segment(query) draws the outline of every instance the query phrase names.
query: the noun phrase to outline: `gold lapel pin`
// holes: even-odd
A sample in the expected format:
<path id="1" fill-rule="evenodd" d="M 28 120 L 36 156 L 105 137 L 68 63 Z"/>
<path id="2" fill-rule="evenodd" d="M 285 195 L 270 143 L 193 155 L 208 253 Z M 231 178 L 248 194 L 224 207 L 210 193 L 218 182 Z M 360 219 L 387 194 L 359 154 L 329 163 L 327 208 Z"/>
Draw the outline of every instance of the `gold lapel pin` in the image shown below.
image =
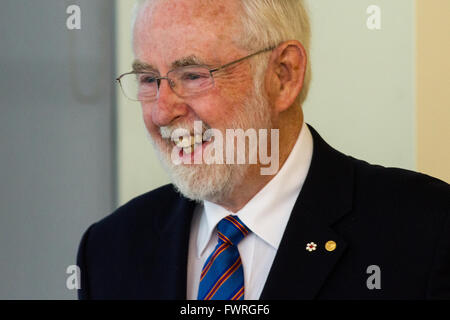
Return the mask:
<path id="1" fill-rule="evenodd" d="M 333 241 L 329 240 L 331 241 L 327 241 L 325 245 L 325 249 L 330 252 L 335 250 L 337 245 L 335 241 Z"/>

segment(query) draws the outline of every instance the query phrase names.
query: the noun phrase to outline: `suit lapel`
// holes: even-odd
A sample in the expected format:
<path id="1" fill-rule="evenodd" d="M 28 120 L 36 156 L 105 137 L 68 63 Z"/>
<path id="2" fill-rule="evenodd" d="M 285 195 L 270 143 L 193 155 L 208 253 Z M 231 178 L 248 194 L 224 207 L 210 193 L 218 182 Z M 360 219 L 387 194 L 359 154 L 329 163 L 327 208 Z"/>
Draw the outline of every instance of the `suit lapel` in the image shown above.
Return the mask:
<path id="1" fill-rule="evenodd" d="M 311 299 L 315 298 L 345 251 L 347 247 L 345 240 L 333 230 L 332 226 L 352 209 L 353 167 L 347 157 L 327 145 L 313 128 L 309 126 L 313 137 L 313 154 L 309 171 L 288 223 L 261 296 L 262 300 L 275 299 Z M 329 241 L 334 241 L 337 245 L 333 251 L 326 251 L 325 244 Z M 309 252 L 306 248 L 307 244 L 312 242 L 317 245 L 316 250 Z"/>
<path id="2" fill-rule="evenodd" d="M 157 227 L 158 233 L 156 238 L 158 243 L 152 247 L 157 250 L 152 258 L 152 270 L 146 270 L 151 273 L 156 277 L 153 282 L 153 291 L 157 292 L 157 299 L 182 300 L 186 300 L 187 280 L 187 268 L 190 230 L 191 222 L 196 203 L 185 198 L 177 194 L 177 199 L 172 202 L 174 208 L 161 212 L 155 219 L 154 225 Z"/>

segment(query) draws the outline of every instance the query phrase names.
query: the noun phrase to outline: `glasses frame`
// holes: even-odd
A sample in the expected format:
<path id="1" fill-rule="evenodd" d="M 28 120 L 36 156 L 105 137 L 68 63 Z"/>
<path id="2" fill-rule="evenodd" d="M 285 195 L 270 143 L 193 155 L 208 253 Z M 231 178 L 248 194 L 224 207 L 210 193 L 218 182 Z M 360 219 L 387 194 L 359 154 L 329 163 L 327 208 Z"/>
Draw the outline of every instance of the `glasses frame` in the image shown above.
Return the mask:
<path id="1" fill-rule="evenodd" d="M 277 46 L 271 46 L 264 49 L 260 50 L 256 52 L 218 67 L 209 69 L 207 66 L 198 65 L 198 67 L 203 67 L 209 71 L 212 81 L 212 87 L 206 90 L 205 92 L 213 88 L 215 84 L 214 79 L 213 73 L 227 68 L 259 54 L 274 50 Z M 132 71 L 123 74 L 116 78 L 116 80 L 119 84 L 121 88 L 123 93 L 129 100 L 136 101 L 154 101 L 152 100 L 137 100 L 129 98 L 124 89 L 122 85 L 121 79 L 126 76 L 132 74 L 153 74 L 150 72 Z M 157 82 L 157 94 L 155 98 L 157 99 L 159 92 L 160 84 L 161 80 L 165 79 L 169 82 L 169 86 L 175 94 L 181 97 L 178 93 L 173 90 L 173 84 L 172 86 L 173 81 L 167 76 L 173 71 L 179 69 L 178 67 L 167 72 L 166 76 L 162 77 L 156 77 L 155 79 Z M 196 66 L 195 64 L 191 66 Z"/>

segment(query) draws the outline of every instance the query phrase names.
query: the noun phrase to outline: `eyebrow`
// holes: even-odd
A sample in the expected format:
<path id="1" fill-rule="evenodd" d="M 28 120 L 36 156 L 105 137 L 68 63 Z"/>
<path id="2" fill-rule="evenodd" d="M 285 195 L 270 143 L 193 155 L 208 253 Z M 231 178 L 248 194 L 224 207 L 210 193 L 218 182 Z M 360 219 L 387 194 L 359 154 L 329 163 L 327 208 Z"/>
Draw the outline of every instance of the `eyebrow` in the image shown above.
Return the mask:
<path id="1" fill-rule="evenodd" d="M 132 65 L 132 68 L 134 72 L 144 72 L 148 71 L 157 72 L 157 68 L 150 64 L 148 64 L 139 60 L 135 60 Z"/>
<path id="2" fill-rule="evenodd" d="M 186 66 L 199 65 L 206 66 L 206 64 L 199 58 L 194 55 L 191 55 L 177 60 L 172 63 L 172 68 L 184 67 Z"/>
<path id="3" fill-rule="evenodd" d="M 175 61 L 171 64 L 172 69 L 188 66 L 203 66 L 210 67 L 213 65 L 208 65 L 195 55 L 191 55 L 191 56 L 184 57 Z M 158 73 L 158 71 L 156 67 L 150 64 L 141 61 L 136 59 L 132 64 L 132 68 L 134 72 L 154 72 Z"/>

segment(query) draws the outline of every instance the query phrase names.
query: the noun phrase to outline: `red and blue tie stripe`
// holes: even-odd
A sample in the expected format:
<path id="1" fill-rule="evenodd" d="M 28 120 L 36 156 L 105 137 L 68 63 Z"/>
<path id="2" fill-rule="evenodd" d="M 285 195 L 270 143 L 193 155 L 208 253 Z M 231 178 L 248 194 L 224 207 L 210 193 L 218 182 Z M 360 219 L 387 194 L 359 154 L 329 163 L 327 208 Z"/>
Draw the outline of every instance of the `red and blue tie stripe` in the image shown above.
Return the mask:
<path id="1" fill-rule="evenodd" d="M 237 245 L 250 231 L 237 216 L 227 216 L 219 222 L 217 227 L 218 239 L 218 243 L 215 249 L 206 261 L 201 273 L 198 295 L 198 300 L 243 300 L 245 295 L 243 268 Z"/>

